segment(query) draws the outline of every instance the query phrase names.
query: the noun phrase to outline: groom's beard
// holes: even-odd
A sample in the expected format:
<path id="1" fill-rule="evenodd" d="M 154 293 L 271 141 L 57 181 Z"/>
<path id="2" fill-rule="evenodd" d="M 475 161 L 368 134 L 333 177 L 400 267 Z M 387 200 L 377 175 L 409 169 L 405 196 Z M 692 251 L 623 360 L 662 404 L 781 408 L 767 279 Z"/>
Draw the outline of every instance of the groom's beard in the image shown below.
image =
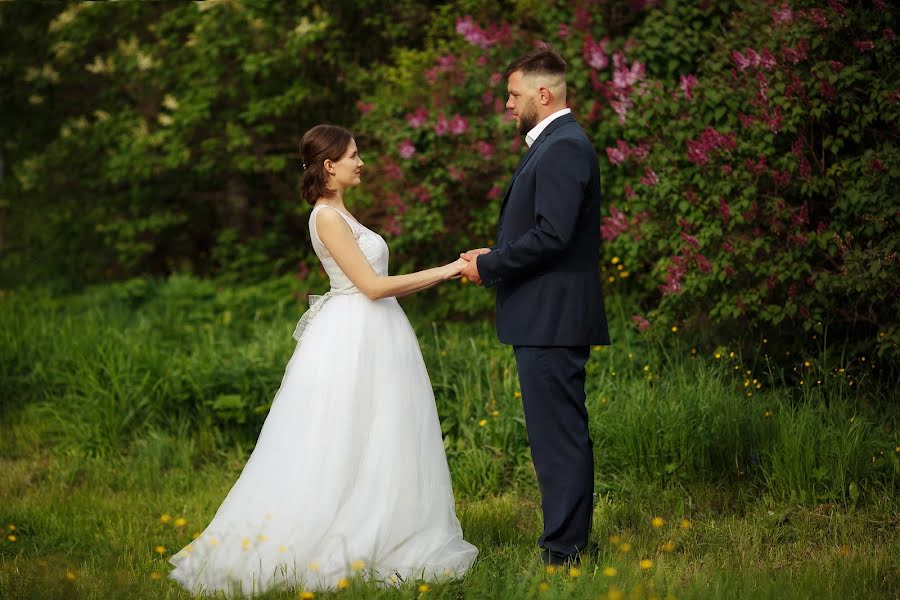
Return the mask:
<path id="1" fill-rule="evenodd" d="M 535 100 L 531 98 L 526 105 L 524 111 L 520 114 L 519 129 L 521 135 L 525 135 L 538 124 L 538 115 Z"/>

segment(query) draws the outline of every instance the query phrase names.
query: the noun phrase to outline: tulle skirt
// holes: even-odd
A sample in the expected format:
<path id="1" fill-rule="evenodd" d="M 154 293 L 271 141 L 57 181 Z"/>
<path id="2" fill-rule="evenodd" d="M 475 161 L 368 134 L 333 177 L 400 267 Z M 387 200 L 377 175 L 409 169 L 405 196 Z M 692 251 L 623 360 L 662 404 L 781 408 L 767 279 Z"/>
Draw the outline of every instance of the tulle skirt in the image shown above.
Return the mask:
<path id="1" fill-rule="evenodd" d="M 200 537 L 169 559 L 175 567 L 170 576 L 197 595 L 222 590 L 232 595 L 251 595 L 277 587 L 301 590 L 337 588 L 341 579 L 357 575 L 389 585 L 416 579 L 437 580 L 462 576 L 473 563 L 478 550 L 464 540 L 455 512 L 450 478 L 431 385 L 414 332 L 395 298 L 372 301 L 360 294 L 334 296 L 309 323 L 290 360 L 255 447 L 241 475 Z"/>

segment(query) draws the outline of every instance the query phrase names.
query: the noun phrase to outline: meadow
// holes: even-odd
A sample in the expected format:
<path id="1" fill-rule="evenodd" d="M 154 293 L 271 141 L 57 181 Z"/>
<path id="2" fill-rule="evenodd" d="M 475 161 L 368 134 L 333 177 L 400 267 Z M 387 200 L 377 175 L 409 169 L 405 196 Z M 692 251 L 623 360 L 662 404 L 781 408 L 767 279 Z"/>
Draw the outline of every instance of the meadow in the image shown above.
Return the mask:
<path id="1" fill-rule="evenodd" d="M 796 357 L 791 368 L 775 368 L 765 360 L 765 337 L 755 357 L 744 357 L 726 346 L 693 347 L 674 326 L 663 340 L 640 334 L 631 327 L 628 300 L 614 296 L 609 304 L 614 346 L 594 349 L 588 365 L 588 400 L 596 465 L 596 493 L 591 550 L 577 567 L 549 572 L 539 563 L 535 542 L 540 530 L 540 503 L 530 459 L 511 349 L 498 344 L 489 321 L 431 321 L 427 297 L 404 302 L 419 339 L 434 387 L 463 531 L 481 552 L 474 568 L 463 580 L 446 583 L 409 582 L 396 590 L 365 583 L 364 568 L 340 590 L 310 594 L 302 590 L 271 592 L 269 598 L 900 598 L 900 443 L 897 392 L 879 383 L 879 368 L 873 357 L 832 358 L 840 353 Z M 3 293 L 0 297 L 0 480 L 0 598 L 189 598 L 167 578 L 167 558 L 203 529 L 242 468 L 294 347 L 291 332 L 301 309 L 302 291 L 294 277 L 275 278 L 260 285 L 229 285 L 182 275 L 162 281 L 140 278 L 61 297 L 36 291 Z"/>

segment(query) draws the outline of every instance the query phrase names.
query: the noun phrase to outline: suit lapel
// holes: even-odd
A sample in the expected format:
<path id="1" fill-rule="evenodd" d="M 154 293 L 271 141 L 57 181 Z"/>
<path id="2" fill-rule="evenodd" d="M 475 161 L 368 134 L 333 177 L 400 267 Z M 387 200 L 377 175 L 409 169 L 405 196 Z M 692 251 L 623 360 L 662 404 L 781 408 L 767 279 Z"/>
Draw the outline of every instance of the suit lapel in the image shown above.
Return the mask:
<path id="1" fill-rule="evenodd" d="M 517 177 L 521 171 L 535 153 L 538 147 L 559 127 L 564 124 L 576 121 L 570 112 L 557 118 L 547 125 L 547 126 L 531 146 L 518 165 L 504 195 L 504 199 L 500 211 L 500 219 L 502 220 L 503 213 L 509 198 L 510 192 Z"/>

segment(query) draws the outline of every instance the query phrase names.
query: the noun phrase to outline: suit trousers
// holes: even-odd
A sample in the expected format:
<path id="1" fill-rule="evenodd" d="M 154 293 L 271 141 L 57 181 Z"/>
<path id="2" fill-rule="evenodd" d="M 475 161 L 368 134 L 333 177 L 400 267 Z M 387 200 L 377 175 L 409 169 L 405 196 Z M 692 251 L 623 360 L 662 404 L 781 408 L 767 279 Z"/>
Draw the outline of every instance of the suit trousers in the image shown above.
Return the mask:
<path id="1" fill-rule="evenodd" d="M 585 406 L 585 366 L 590 353 L 590 346 L 564 347 L 514 346 L 529 443 L 542 498 L 543 532 L 538 541 L 539 546 L 556 556 L 571 557 L 586 548 L 590 531 L 593 505 L 594 472 L 592 442 L 589 435 L 587 410 Z"/>

